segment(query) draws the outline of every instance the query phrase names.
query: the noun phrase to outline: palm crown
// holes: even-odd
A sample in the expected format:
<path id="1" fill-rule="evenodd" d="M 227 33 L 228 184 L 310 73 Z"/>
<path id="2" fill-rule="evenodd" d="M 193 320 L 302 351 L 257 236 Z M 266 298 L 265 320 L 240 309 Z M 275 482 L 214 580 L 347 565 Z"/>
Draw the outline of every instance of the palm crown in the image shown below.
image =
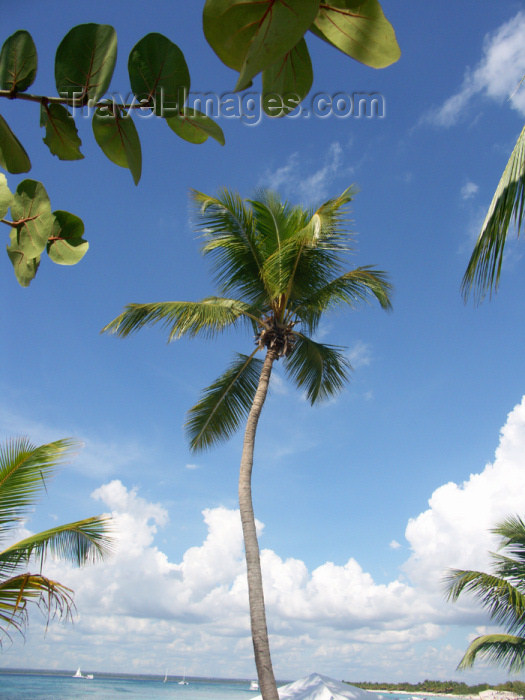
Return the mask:
<path id="1" fill-rule="evenodd" d="M 509 517 L 492 531 L 502 537 L 501 549 L 507 550 L 505 554 L 493 554 L 494 574 L 469 570 L 451 570 L 445 580 L 449 599 L 456 601 L 462 592 L 472 592 L 494 621 L 505 628 L 508 633 L 483 635 L 473 640 L 457 668 L 468 668 L 472 666 L 478 654 L 487 658 L 490 662 L 506 667 L 513 672 L 522 670 L 525 666 L 525 525 L 519 517 Z"/>
<path id="2" fill-rule="evenodd" d="M 323 312 L 342 304 L 354 306 L 373 295 L 384 309 L 390 309 L 390 287 L 383 272 L 362 266 L 344 273 L 346 254 L 352 250 L 352 236 L 347 232 L 342 208 L 352 199 L 353 192 L 350 188 L 313 211 L 283 202 L 272 192 L 262 191 L 256 199 L 246 201 L 225 189 L 215 198 L 196 191 L 192 195 L 199 208 L 199 218 L 204 240 L 202 253 L 212 257 L 217 284 L 223 296 L 208 297 L 197 302 L 170 302 L 128 305 L 123 313 L 102 329 L 124 337 L 146 325 L 160 322 L 169 329 L 169 342 L 184 335 L 213 335 L 233 326 L 245 323 L 255 334 L 256 346 L 250 354 L 238 354 L 224 374 L 205 391 L 200 401 L 190 410 L 187 423 L 191 447 L 195 449 L 206 447 L 231 435 L 246 416 L 253 401 L 262 364 L 255 356 L 260 349 L 272 353 L 275 360 L 283 356 L 286 373 L 312 402 L 328 397 L 340 389 L 347 378 L 350 366 L 341 348 L 317 342 L 310 337 L 316 331 Z"/>

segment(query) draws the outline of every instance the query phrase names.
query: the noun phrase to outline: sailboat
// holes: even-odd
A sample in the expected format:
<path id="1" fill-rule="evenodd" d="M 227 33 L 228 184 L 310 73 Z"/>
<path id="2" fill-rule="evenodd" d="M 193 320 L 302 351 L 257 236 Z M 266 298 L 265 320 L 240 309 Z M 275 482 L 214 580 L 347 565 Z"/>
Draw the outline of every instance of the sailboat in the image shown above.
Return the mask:
<path id="1" fill-rule="evenodd" d="M 165 676 L 163 682 L 164 683 L 166 683 L 168 679 L 168 675 L 166 670 Z"/>
<path id="2" fill-rule="evenodd" d="M 189 685 L 189 684 L 186 680 L 186 670 L 184 670 L 183 678 L 177 683 L 180 685 Z"/>
<path id="3" fill-rule="evenodd" d="M 87 679 L 93 679 L 93 674 L 89 674 L 83 675 L 81 672 L 81 670 L 79 666 L 76 672 L 72 677 L 74 678 Z"/>

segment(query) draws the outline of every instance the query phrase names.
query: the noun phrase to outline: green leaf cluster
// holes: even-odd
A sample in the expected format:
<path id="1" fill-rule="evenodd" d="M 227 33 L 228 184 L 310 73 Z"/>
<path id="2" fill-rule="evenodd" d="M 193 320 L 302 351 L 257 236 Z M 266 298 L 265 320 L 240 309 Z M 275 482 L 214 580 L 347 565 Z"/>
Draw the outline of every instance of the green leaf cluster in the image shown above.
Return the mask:
<path id="1" fill-rule="evenodd" d="M 375 68 L 387 67 L 399 59 L 400 51 L 393 27 L 384 15 L 380 3 L 376 0 L 206 0 L 203 12 L 203 27 L 207 41 L 224 63 L 239 73 L 235 90 L 242 90 L 250 86 L 254 77 L 261 72 L 263 88 L 262 103 L 264 111 L 270 116 L 283 116 L 293 110 L 307 95 L 313 82 L 313 69 L 304 35 L 309 31 L 353 59 Z M 267 98 L 272 95 L 282 97 L 278 102 Z"/>
<path id="2" fill-rule="evenodd" d="M 60 617 L 70 618 L 74 609 L 72 590 L 44 575 L 42 569 L 48 553 L 67 560 L 78 566 L 97 561 L 110 552 L 112 547 L 108 518 L 104 516 L 91 517 L 34 534 L 7 546 L 6 542 L 31 510 L 37 497 L 46 490 L 46 481 L 55 473 L 57 468 L 77 445 L 74 441 L 66 439 L 35 447 L 24 437 L 7 442 L 0 446 L 0 644 L 2 636 L 9 636 L 10 628 L 22 632 L 27 623 L 29 604 L 35 604 Z M 27 569 L 36 562 L 40 573 L 30 573 Z"/>
<path id="3" fill-rule="evenodd" d="M 14 194 L 9 190 L 5 176 L 0 172 L 0 221 L 10 227 L 10 242 L 7 248 L 7 254 L 13 266 L 16 277 L 21 286 L 27 287 L 36 274 L 40 263 L 41 255 L 45 250 L 52 261 L 62 265 L 73 265 L 80 261 L 87 251 L 90 244 L 83 238 L 84 224 L 80 218 L 69 212 L 59 210 L 52 212 L 49 198 L 42 183 L 28 179 L 21 181 Z M 10 219 L 5 218 L 10 208 Z"/>
<path id="4" fill-rule="evenodd" d="M 92 116 L 93 136 L 103 152 L 113 163 L 130 170 L 136 185 L 140 180 L 142 165 L 141 144 L 132 114 L 135 109 L 152 111 L 155 116 L 166 119 L 171 130 L 185 140 L 199 145 L 211 137 L 224 146 L 223 131 L 211 118 L 185 105 L 190 89 L 190 75 L 183 52 L 171 40 L 159 33 L 150 33 L 137 42 L 129 54 L 128 71 L 133 101 L 129 104 L 103 98 L 109 90 L 117 58 L 117 37 L 115 29 L 108 25 L 90 23 L 73 27 L 59 44 L 55 57 L 55 82 L 57 94 L 53 96 L 30 95 L 27 91 L 34 81 L 37 73 L 37 49 L 31 36 L 26 30 L 19 30 L 5 40 L 0 53 L 0 97 L 37 102 L 40 106 L 40 126 L 46 130 L 43 140 L 52 154 L 63 160 L 78 160 L 84 157 L 80 150 L 81 142 L 72 111 L 78 109 Z M 10 173 L 24 173 L 30 171 L 31 163 L 28 154 L 4 118 L 0 116 L 0 165 Z"/>

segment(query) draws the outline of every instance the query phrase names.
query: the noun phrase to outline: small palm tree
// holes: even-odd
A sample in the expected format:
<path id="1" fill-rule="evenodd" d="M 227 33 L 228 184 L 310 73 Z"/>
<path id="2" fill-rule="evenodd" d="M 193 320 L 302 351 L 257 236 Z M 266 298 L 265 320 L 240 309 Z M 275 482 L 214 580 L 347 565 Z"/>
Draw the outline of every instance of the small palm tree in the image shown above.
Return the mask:
<path id="1" fill-rule="evenodd" d="M 484 635 L 473 640 L 459 664 L 458 669 L 470 668 L 478 655 L 487 658 L 490 662 L 507 668 L 512 672 L 521 671 L 525 666 L 525 523 L 517 516 L 508 518 L 491 531 L 502 537 L 501 549 L 507 550 L 507 554 L 493 554 L 494 566 L 494 574 L 476 571 L 462 570 L 451 570 L 445 579 L 448 598 L 455 602 L 464 590 L 473 593 L 495 622 L 505 628 L 508 633 Z"/>
<path id="2" fill-rule="evenodd" d="M 507 233 L 512 222 L 516 223 L 517 235 L 519 236 L 525 210 L 525 125 L 520 134 L 496 189 L 462 282 L 463 295 L 466 300 L 474 287 L 478 300 L 483 298 L 487 291 L 497 290 L 499 282 Z"/>
<path id="3" fill-rule="evenodd" d="M 255 348 L 248 354 L 238 354 L 224 374 L 205 390 L 201 399 L 190 411 L 186 425 L 192 450 L 207 448 L 216 442 L 227 438 L 246 420 L 239 480 L 239 501 L 246 555 L 252 638 L 260 689 L 265 700 L 278 700 L 269 649 L 259 552 L 251 494 L 251 479 L 256 428 L 267 393 L 273 364 L 282 357 L 286 373 L 313 403 L 331 396 L 341 389 L 348 378 L 349 365 L 342 348 L 320 343 L 312 339 L 324 312 L 341 305 L 354 306 L 373 295 L 384 309 L 390 309 L 389 286 L 383 273 L 364 266 L 344 273 L 345 254 L 352 249 L 352 238 L 346 229 L 342 210 L 351 200 L 353 192 L 349 189 L 313 211 L 284 203 L 272 192 L 261 192 L 257 199 L 246 201 L 225 189 L 216 198 L 194 191 L 204 241 L 203 254 L 213 256 L 216 278 L 223 296 L 208 297 L 198 302 L 177 301 L 128 305 L 122 313 L 102 330 L 125 336 L 145 326 L 160 322 L 169 329 L 169 342 L 184 335 L 193 336 L 200 334 L 210 337 L 230 327 L 245 324 L 255 337 Z M 264 353 L 264 361 L 254 357 L 259 352 Z"/>
<path id="4" fill-rule="evenodd" d="M 100 516 L 87 519 L 61 526 L 32 535 L 6 547 L 0 553 L 0 644 L 2 635 L 10 639 L 9 629 L 14 629 L 22 633 L 28 621 L 29 604 L 33 603 L 47 610 L 48 618 L 53 615 L 70 619 L 74 609 L 73 590 L 43 575 L 42 566 L 48 553 L 73 562 L 79 566 L 104 556 L 110 549 L 111 540 L 108 534 L 108 518 Z M 37 495 L 46 488 L 46 479 L 54 473 L 56 468 L 76 445 L 72 440 L 65 439 L 36 447 L 26 439 L 20 438 L 0 446 L 0 546 L 4 546 L 16 528 L 21 526 Z M 34 560 L 40 569 L 38 573 L 30 573 L 27 569 Z"/>

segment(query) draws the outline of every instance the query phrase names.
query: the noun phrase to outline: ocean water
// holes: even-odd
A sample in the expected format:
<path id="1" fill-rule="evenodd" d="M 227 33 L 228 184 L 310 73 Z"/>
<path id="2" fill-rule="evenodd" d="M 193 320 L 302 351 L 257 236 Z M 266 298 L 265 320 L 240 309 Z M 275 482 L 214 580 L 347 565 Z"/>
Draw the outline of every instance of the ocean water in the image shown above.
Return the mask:
<path id="1" fill-rule="evenodd" d="M 148 677 L 120 677 L 96 676 L 92 679 L 77 679 L 67 675 L 42 675 L 34 673 L 13 674 L 0 671 L 0 700 L 113 700 L 250 700 L 259 694 L 249 690 L 249 681 L 227 681 L 211 679 L 188 680 L 188 685 L 179 685 L 175 679 L 163 683 L 162 678 Z"/>
<path id="2" fill-rule="evenodd" d="M 178 685 L 179 676 L 164 683 L 162 677 L 148 676 L 119 676 L 108 674 L 95 674 L 94 679 L 78 679 L 72 677 L 72 672 L 59 672 L 55 674 L 32 672 L 19 672 L 13 673 L 0 669 L 0 700 L 173 700 L 253 700 L 260 693 L 249 690 L 250 682 L 246 680 L 200 679 L 188 679 L 189 685 Z M 377 695 L 383 700 L 428 700 L 427 696 L 385 692 Z"/>

